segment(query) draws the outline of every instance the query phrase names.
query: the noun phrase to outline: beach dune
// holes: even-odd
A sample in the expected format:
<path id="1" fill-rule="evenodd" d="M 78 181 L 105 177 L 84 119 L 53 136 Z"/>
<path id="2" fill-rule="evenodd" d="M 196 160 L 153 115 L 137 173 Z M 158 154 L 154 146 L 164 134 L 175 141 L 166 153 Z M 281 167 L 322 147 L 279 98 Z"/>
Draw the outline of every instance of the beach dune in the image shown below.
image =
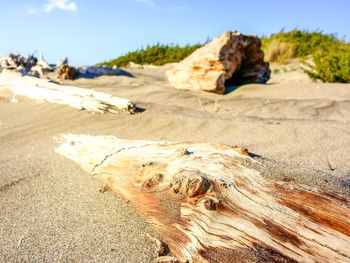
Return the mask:
<path id="1" fill-rule="evenodd" d="M 247 148 L 261 164 L 259 171 L 264 178 L 289 180 L 294 187 L 319 187 L 347 199 L 349 194 L 350 148 L 350 84 L 302 83 L 291 80 L 283 83 L 274 82 L 266 85 L 254 84 L 231 88 L 226 95 L 173 89 L 164 79 L 165 67 L 130 70 L 134 77 L 120 76 L 104 76 L 92 79 L 81 79 L 62 82 L 68 85 L 89 88 L 133 101 L 141 109 L 140 113 L 132 115 L 126 113 L 112 114 L 94 114 L 57 104 L 39 103 L 25 97 L 16 96 L 17 103 L 11 102 L 12 92 L 2 87 L 0 93 L 0 237 L 0 261 L 9 262 L 15 261 L 22 262 L 44 261 L 57 262 L 67 261 L 114 262 L 150 262 L 156 257 L 154 245 L 146 241 L 145 234 L 157 235 L 125 198 L 108 192 L 100 194 L 98 181 L 89 176 L 77 165 L 53 151 L 60 145 L 60 135 L 70 133 L 93 135 L 111 135 L 122 139 L 140 140 L 219 143 Z"/>

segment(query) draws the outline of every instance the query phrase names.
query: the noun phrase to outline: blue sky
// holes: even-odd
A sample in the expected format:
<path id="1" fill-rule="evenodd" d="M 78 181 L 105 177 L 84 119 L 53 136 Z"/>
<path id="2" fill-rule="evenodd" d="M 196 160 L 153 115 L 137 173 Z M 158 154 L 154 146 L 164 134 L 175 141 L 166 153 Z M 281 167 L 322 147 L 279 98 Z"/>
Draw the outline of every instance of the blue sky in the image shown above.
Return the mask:
<path id="1" fill-rule="evenodd" d="M 245 34 L 267 35 L 278 31 L 283 28 L 291 29 L 296 27 L 302 29 L 321 29 L 328 33 L 338 33 L 339 37 L 350 40 L 350 0 L 268 0 L 262 1 L 252 0 L 248 1 L 222 0 L 101 0 L 0 0 L 1 31 L 0 36 L 0 54 L 5 54 L 10 52 L 31 53 L 35 50 L 42 51 L 48 61 L 55 63 L 62 57 L 68 56 L 72 65 L 81 65 L 92 64 L 116 57 L 129 51 L 154 43 L 177 43 L 181 44 L 203 42 L 208 38 L 212 38 L 228 30 L 237 30 Z"/>

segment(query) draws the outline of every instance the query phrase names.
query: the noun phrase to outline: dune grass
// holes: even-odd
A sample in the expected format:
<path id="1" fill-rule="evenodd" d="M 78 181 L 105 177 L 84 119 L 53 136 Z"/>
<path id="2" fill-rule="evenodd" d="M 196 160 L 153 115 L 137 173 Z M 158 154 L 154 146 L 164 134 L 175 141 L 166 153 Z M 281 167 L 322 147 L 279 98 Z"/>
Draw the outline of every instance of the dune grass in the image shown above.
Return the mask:
<path id="1" fill-rule="evenodd" d="M 287 63 L 291 58 L 294 58 L 294 52 L 293 45 L 289 43 L 277 39 L 270 42 L 265 51 L 265 59 L 270 62 L 275 62 L 283 64 Z"/>

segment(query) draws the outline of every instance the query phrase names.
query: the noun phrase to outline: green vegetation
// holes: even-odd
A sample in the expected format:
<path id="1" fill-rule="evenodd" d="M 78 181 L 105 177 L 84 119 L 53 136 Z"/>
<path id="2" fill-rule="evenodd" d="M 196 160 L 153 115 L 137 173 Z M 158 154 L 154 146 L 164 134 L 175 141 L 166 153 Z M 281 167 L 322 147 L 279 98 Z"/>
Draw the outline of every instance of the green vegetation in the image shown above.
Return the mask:
<path id="1" fill-rule="evenodd" d="M 279 33 L 273 34 L 269 37 L 261 37 L 263 49 L 266 51 L 268 51 L 269 46 L 275 43 L 275 42 L 284 43 L 291 46 L 292 50 L 291 57 L 303 57 L 314 54 L 316 51 L 328 49 L 329 47 L 334 45 L 343 44 L 344 42 L 340 40 L 333 34 L 325 34 L 321 32 L 317 31 L 312 32 L 308 31 L 304 31 L 296 29 L 288 32 L 280 31 Z"/>
<path id="2" fill-rule="evenodd" d="M 181 47 L 178 45 L 167 45 L 157 44 L 152 46 L 148 46 L 135 51 L 130 52 L 113 60 L 104 62 L 99 64 L 100 65 L 124 67 L 131 61 L 138 64 L 144 64 L 163 65 L 167 63 L 171 63 L 178 62 L 182 60 L 189 55 L 198 48 L 202 46 L 201 44 L 192 45 L 188 45 Z"/>
<path id="3" fill-rule="evenodd" d="M 261 39 L 266 60 L 270 62 L 275 62 L 283 64 L 288 62 L 291 58 L 300 58 L 309 68 L 306 72 L 311 78 L 315 80 L 319 79 L 325 82 L 350 82 L 350 44 L 338 38 L 333 34 L 325 34 L 319 31 L 305 31 L 296 29 L 288 32 L 281 31 L 268 37 L 264 36 Z M 144 64 L 163 65 L 167 63 L 179 62 L 201 46 L 201 44 L 181 46 L 177 45 L 169 45 L 157 44 L 143 48 L 130 52 L 113 60 L 104 62 L 98 65 L 125 67 L 131 61 L 138 64 Z M 305 63 L 308 59 L 312 59 L 313 63 L 309 64 Z"/>
<path id="4" fill-rule="evenodd" d="M 275 74 L 279 74 L 280 73 L 280 69 L 277 69 L 277 68 L 273 70 L 274 75 Z"/>
<path id="5" fill-rule="evenodd" d="M 337 47 L 331 48 L 331 50 L 321 50 L 317 52 L 313 55 L 314 66 L 311 66 L 311 70 L 307 70 L 306 72 L 311 78 L 315 80 L 319 79 L 325 82 L 329 82 L 350 83 L 350 49 L 349 44 L 347 45 L 344 44 Z"/>
<path id="6" fill-rule="evenodd" d="M 350 44 L 337 38 L 335 34 L 327 34 L 317 31 L 313 32 L 297 30 L 291 30 L 293 31 L 286 32 L 282 31 L 269 37 L 262 37 L 262 46 L 266 55 L 266 59 L 271 62 L 285 63 L 292 58 L 301 58 L 304 62 L 308 57 L 313 59 L 313 64 L 307 64 L 309 68 L 306 72 L 311 78 L 315 80 L 319 79 L 325 82 L 350 82 Z"/>

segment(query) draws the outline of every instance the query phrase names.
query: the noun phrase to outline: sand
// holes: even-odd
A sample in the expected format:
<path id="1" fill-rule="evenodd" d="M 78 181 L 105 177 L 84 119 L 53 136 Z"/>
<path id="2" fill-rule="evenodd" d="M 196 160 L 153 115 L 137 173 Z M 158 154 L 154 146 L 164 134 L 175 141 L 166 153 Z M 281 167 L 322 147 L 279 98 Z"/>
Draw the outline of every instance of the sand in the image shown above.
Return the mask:
<path id="1" fill-rule="evenodd" d="M 119 127 L 119 133 L 113 134 L 122 138 L 158 140 L 218 142 L 228 144 L 234 144 L 247 148 L 252 152 L 271 159 L 292 164 L 300 164 L 312 168 L 323 170 L 329 169 L 325 155 L 336 169 L 346 170 L 350 168 L 350 157 L 346 154 L 349 150 L 350 142 L 350 88 L 350 84 L 301 83 L 292 81 L 265 85 L 253 84 L 242 86 L 225 95 L 220 95 L 212 93 L 175 90 L 162 80 L 163 68 L 156 70 L 133 70 L 134 78 L 122 77 L 102 77 L 90 80 L 82 79 L 64 82 L 92 88 L 130 99 L 136 102 L 138 106 L 145 109 L 144 113 L 126 118 L 123 128 Z"/>
<path id="2" fill-rule="evenodd" d="M 53 150 L 58 145 L 53 139 L 53 135 L 71 131 L 89 133 L 98 133 L 102 128 L 103 116 L 95 116 L 77 111 L 72 109 L 54 105 L 40 105 L 33 103 L 15 104 L 1 103 L 1 111 L 0 142 L 1 146 L 0 167 L 0 262 L 150 262 L 154 257 L 154 247 L 144 239 L 144 233 L 152 233 L 147 230 L 147 225 L 129 208 L 127 203 L 117 198 L 110 193 L 99 193 L 99 183 L 82 172 L 78 167 L 68 160 L 57 155 Z"/>
<path id="3" fill-rule="evenodd" d="M 350 187 L 350 85 L 301 82 L 293 77 L 282 82 L 274 81 L 266 85 L 252 84 L 234 88 L 226 95 L 172 89 L 162 78 L 166 67 L 146 69 L 134 69 L 130 71 L 135 77 L 103 77 L 63 82 L 67 84 L 91 88 L 133 100 L 144 111 L 133 116 L 125 113 L 100 115 L 77 110 L 64 106 L 44 103 L 40 104 L 20 98 L 18 103 L 11 103 L 5 93 L 0 94 L 0 129 L 0 262 L 150 262 L 155 256 L 154 247 L 144 239 L 144 235 L 153 231 L 134 211 L 127 201 L 110 193 L 100 193 L 97 180 L 83 172 L 78 166 L 53 152 L 59 144 L 54 138 L 63 133 L 78 133 L 94 135 L 110 135 L 127 139 L 216 142 L 248 148 L 264 165 L 260 168 L 264 176 L 277 177 L 291 176 L 299 183 L 329 188 L 346 195 Z"/>

